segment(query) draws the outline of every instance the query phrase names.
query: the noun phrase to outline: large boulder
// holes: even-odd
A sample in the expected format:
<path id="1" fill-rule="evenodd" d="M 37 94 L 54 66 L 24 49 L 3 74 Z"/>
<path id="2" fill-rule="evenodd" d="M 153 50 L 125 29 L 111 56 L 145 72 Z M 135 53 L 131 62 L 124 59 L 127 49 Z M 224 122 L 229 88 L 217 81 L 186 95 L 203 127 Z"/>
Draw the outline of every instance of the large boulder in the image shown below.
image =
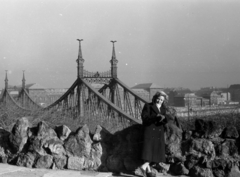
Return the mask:
<path id="1" fill-rule="evenodd" d="M 192 139 L 191 142 L 190 146 L 189 151 L 191 154 L 196 154 L 200 157 L 204 157 L 205 160 L 211 160 L 215 159 L 216 155 L 214 146 L 212 142 L 206 139 Z"/>
<path id="2" fill-rule="evenodd" d="M 195 122 L 195 127 L 194 136 L 197 138 L 213 138 L 217 137 L 221 135 L 222 131 L 221 127 L 216 123 L 212 121 L 206 121 L 202 119 L 197 119 Z"/>
<path id="3" fill-rule="evenodd" d="M 90 157 L 88 158 L 86 163 L 89 170 L 107 171 L 106 163 L 107 155 L 108 157 L 107 147 L 105 143 L 101 142 L 96 142 L 98 143 L 93 143 L 92 146 L 90 154 Z"/>
<path id="4" fill-rule="evenodd" d="M 30 126 L 30 124 L 27 118 L 25 117 L 21 117 L 23 118 L 18 119 L 16 123 L 13 127 L 11 133 L 9 137 L 9 142 L 12 149 L 13 153 L 21 152 L 28 139 L 28 135 L 27 133 Z"/>
<path id="5" fill-rule="evenodd" d="M 56 169 L 62 169 L 66 168 L 67 162 L 67 157 L 65 156 L 53 156 L 53 167 L 51 168 Z"/>
<path id="6" fill-rule="evenodd" d="M 50 169 L 52 167 L 53 161 L 53 156 L 47 154 L 47 155 L 42 156 L 38 157 L 34 166 L 36 168 L 41 168 Z"/>
<path id="7" fill-rule="evenodd" d="M 24 153 L 19 154 L 16 165 L 18 166 L 29 167 L 27 168 L 32 168 L 35 162 L 36 157 L 37 159 L 37 155 L 38 154 L 29 152 L 25 154 L 22 154 Z"/>
<path id="8" fill-rule="evenodd" d="M 236 145 L 236 140 L 234 139 L 225 139 L 221 144 L 220 142 L 217 146 L 216 144 L 216 149 L 215 147 L 218 156 L 222 157 L 226 157 L 230 156 L 234 157 L 238 156 L 238 147 Z"/>
<path id="9" fill-rule="evenodd" d="M 198 164 L 204 164 L 215 159 L 216 155 L 214 146 L 212 142 L 206 139 L 189 139 L 191 140 L 184 141 L 182 144 L 182 146 L 183 154 L 186 155 L 186 160 L 184 163 L 187 168 L 190 169 L 194 166 Z"/>
<path id="10" fill-rule="evenodd" d="M 10 132 L 9 132 L 5 130 L 0 127 L 0 162 L 3 163 L 8 163 L 8 159 L 10 155 L 11 156 L 12 155 L 10 149 L 11 149 L 10 146 L 9 140 Z"/>
<path id="11" fill-rule="evenodd" d="M 175 124 L 170 121 L 166 126 L 165 129 L 165 142 L 166 146 L 165 147 L 166 151 L 167 159 L 169 162 L 174 163 L 178 159 L 182 157 L 182 152 L 181 148 L 182 136 L 183 131 Z M 171 160 L 171 161 L 168 160 L 172 159 Z"/>
<path id="12" fill-rule="evenodd" d="M 223 131 L 221 135 L 222 138 L 230 138 L 237 139 L 239 136 L 238 132 L 235 126 L 230 126 L 226 127 Z"/>
<path id="13" fill-rule="evenodd" d="M 86 168 L 85 163 L 85 159 L 84 157 L 70 156 L 68 159 L 67 164 L 67 168 L 73 170 L 82 170 Z"/>
<path id="14" fill-rule="evenodd" d="M 35 152 L 42 156 L 52 153 L 63 153 L 65 152 L 61 146 L 60 148 L 60 141 L 56 133 L 46 122 L 43 121 L 38 123 L 37 127 L 31 129 L 30 128 L 28 133 L 29 139 L 28 143 L 29 145 L 28 150 L 32 152 Z"/>
<path id="15" fill-rule="evenodd" d="M 91 150 L 92 145 L 92 141 L 89 134 L 89 129 L 87 125 L 83 125 L 85 126 L 79 128 L 76 132 L 76 134 L 70 135 L 68 139 L 65 141 L 64 145 L 66 152 L 68 156 L 73 156 L 89 158 Z"/>
<path id="16" fill-rule="evenodd" d="M 139 165 L 143 163 L 141 157 L 142 148 L 143 136 L 143 127 L 140 125 L 134 125 L 114 134 L 111 138 L 111 144 L 110 144 L 107 162 L 107 166 L 110 171 L 118 172 L 123 171 L 129 171 L 133 172 Z"/>

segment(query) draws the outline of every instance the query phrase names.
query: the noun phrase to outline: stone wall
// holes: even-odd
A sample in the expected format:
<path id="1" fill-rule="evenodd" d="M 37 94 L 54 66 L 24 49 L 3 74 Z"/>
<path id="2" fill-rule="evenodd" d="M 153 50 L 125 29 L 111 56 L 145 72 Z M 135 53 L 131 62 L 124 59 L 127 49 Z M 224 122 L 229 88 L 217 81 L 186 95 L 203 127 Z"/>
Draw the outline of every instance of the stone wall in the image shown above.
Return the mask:
<path id="1" fill-rule="evenodd" d="M 121 131 L 112 134 L 100 126 L 96 127 L 95 133 L 91 134 L 87 125 L 82 126 L 74 132 L 64 125 L 52 128 L 45 122 L 39 122 L 36 127 L 32 127 L 27 118 L 23 117 L 16 122 L 11 132 L 7 132 L 6 130 L 0 129 L 0 162 L 5 163 L 32 168 L 67 169 L 76 170 L 89 170 L 100 171 L 123 172 L 136 172 L 139 166 L 143 163 L 141 159 L 141 149 L 143 141 L 143 129 L 141 125 L 134 125 Z M 173 116 L 172 119 L 165 128 L 166 154 L 167 164 L 169 165 L 168 172 L 174 175 L 188 175 L 192 177 L 209 177 L 213 176 L 218 177 L 240 175 L 239 168 L 239 134 L 235 127 L 227 127 L 223 129 L 209 121 L 197 120 L 196 121 L 192 131 L 183 131 L 176 123 Z"/>

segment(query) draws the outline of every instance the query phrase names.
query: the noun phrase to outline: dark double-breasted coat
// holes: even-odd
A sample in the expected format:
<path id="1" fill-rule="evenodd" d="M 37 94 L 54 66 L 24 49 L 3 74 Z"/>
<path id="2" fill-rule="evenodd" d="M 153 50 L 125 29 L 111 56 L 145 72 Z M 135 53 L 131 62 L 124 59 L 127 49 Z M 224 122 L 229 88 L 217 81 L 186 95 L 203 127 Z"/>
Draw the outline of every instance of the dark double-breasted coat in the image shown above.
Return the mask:
<path id="1" fill-rule="evenodd" d="M 144 128 L 144 138 L 142 155 L 142 159 L 149 162 L 154 162 L 158 163 L 161 162 L 165 162 L 165 146 L 164 129 L 164 125 L 168 122 L 167 117 L 160 122 L 161 117 L 157 117 L 158 114 L 166 115 L 166 110 L 162 105 L 159 111 L 155 103 L 148 103 L 144 105 L 141 116 Z"/>

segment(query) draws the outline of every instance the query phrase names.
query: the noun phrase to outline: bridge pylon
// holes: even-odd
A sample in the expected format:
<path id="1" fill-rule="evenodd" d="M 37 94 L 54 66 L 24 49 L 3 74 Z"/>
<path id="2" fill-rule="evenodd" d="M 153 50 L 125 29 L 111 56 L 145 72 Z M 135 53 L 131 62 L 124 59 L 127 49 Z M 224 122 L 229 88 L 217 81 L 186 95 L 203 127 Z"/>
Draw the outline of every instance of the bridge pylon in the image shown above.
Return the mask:
<path id="1" fill-rule="evenodd" d="M 112 78 L 117 78 L 117 66 L 118 60 L 116 59 L 115 48 L 114 43 L 118 41 L 111 41 L 113 44 L 112 57 L 110 61 L 111 65 L 111 72 Z"/>
<path id="2" fill-rule="evenodd" d="M 83 74 L 84 70 L 83 72 L 84 65 L 83 67 L 84 60 L 82 56 L 81 43 L 82 40 L 83 42 L 83 39 L 77 39 L 78 42 L 79 40 L 79 46 L 78 59 L 76 60 L 77 64 L 77 68 L 78 72 L 76 73 L 78 73 L 77 76 L 78 78 L 80 78 L 78 77 L 83 78 Z"/>

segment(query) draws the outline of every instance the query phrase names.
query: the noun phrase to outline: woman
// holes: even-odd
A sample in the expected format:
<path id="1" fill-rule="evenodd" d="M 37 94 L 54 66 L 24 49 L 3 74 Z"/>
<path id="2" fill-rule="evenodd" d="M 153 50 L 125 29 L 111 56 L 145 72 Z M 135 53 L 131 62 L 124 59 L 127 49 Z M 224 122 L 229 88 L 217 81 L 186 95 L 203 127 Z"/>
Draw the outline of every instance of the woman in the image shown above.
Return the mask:
<path id="1" fill-rule="evenodd" d="M 143 145 L 142 158 L 145 162 L 141 167 L 144 177 L 146 174 L 151 177 L 155 175 L 151 172 L 151 166 L 154 165 L 159 165 L 159 163 L 165 162 L 165 147 L 164 130 L 164 126 L 167 122 L 168 121 L 166 117 L 165 118 L 167 108 L 165 102 L 165 100 L 167 96 L 164 92 L 156 92 L 152 99 L 152 102 L 144 105 L 141 116 L 144 128 L 144 141 Z"/>

